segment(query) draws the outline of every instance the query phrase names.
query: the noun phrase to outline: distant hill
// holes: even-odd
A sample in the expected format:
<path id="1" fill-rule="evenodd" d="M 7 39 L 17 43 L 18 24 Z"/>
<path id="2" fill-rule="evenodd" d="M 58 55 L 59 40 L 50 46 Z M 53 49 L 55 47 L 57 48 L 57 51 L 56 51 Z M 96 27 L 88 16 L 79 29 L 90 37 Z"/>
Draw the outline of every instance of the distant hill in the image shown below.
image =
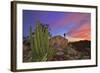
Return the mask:
<path id="1" fill-rule="evenodd" d="M 79 40 L 81 41 L 72 42 L 68 42 L 71 44 L 76 48 L 82 48 L 80 49 L 85 48 L 91 48 L 91 41 L 87 40 Z"/>
<path id="2" fill-rule="evenodd" d="M 87 40 L 79 40 L 81 41 L 73 42 L 68 43 L 73 45 L 73 46 L 77 51 L 86 52 L 89 54 L 91 53 L 91 41 Z"/>

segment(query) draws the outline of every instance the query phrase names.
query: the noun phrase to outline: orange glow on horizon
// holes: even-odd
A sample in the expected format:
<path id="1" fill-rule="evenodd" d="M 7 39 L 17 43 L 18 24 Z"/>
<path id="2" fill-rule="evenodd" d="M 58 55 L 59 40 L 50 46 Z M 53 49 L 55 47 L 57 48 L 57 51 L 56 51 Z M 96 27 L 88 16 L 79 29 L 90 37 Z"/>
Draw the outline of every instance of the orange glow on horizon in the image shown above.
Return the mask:
<path id="1" fill-rule="evenodd" d="M 89 25 L 85 25 L 84 23 L 84 27 L 83 25 L 80 29 L 72 31 L 71 33 L 71 37 L 80 38 L 86 40 L 91 40 L 91 29 Z"/>

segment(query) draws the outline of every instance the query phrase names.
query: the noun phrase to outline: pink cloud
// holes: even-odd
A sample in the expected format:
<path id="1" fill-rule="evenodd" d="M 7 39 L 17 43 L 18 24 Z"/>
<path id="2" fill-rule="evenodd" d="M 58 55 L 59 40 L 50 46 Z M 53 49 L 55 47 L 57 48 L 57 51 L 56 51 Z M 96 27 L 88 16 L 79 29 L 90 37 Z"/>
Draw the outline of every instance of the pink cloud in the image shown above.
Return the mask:
<path id="1" fill-rule="evenodd" d="M 72 37 L 81 38 L 86 40 L 90 40 L 91 38 L 91 28 L 88 24 L 84 24 L 84 26 L 83 26 L 77 30 L 73 30 L 75 31 L 71 32 L 71 35 Z"/>

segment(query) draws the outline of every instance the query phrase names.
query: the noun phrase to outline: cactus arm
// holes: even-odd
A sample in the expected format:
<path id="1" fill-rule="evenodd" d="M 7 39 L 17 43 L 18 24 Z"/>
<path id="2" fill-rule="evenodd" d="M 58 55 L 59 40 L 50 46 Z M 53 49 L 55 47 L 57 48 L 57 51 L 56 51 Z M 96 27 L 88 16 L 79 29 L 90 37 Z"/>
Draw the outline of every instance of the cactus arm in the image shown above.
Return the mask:
<path id="1" fill-rule="evenodd" d="M 35 47 L 34 46 L 34 39 L 33 38 L 35 37 L 32 37 L 32 27 L 30 25 L 30 43 L 32 51 L 32 61 L 35 61 L 36 54 L 35 50 L 36 51 Z M 34 57 L 33 58 L 33 56 L 34 56 Z"/>

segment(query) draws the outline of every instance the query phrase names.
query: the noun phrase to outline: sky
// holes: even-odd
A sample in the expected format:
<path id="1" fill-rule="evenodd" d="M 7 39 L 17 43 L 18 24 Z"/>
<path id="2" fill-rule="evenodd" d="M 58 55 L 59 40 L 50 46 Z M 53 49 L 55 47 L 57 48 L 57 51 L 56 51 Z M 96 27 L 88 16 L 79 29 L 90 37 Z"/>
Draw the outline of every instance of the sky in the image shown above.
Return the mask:
<path id="1" fill-rule="evenodd" d="M 48 11 L 44 11 L 28 10 L 23 10 L 23 36 L 25 37 L 29 35 L 29 29 L 31 25 L 32 27 L 33 33 L 36 25 L 36 22 L 39 21 L 44 24 L 48 24 L 50 29 L 50 34 L 51 32 L 52 36 L 56 36 L 59 35 L 64 36 L 64 33 L 66 33 L 66 37 L 68 38 L 68 37 L 72 38 L 79 39 L 91 40 L 91 14 L 89 13 L 71 12 L 62 12 Z"/>

